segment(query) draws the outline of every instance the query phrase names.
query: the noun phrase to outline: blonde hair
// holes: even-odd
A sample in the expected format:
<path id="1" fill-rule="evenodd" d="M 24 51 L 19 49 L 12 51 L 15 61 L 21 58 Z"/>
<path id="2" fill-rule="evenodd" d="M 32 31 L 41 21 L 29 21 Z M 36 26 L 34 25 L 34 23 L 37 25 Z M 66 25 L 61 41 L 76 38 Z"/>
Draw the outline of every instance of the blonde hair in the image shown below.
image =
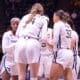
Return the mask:
<path id="1" fill-rule="evenodd" d="M 41 14 L 41 16 L 44 12 L 44 9 L 42 5 L 39 3 L 35 3 L 32 7 L 30 13 L 31 14 L 29 18 L 26 22 L 27 25 L 33 18 L 36 14 Z"/>

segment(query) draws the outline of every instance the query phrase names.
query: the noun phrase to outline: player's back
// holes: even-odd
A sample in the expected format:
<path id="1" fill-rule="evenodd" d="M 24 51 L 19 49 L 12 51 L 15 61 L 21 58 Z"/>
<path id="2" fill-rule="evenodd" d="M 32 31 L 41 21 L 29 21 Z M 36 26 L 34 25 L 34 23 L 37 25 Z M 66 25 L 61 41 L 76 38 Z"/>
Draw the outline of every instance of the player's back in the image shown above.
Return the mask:
<path id="1" fill-rule="evenodd" d="M 28 36 L 35 37 L 33 38 L 38 38 L 41 31 L 44 25 L 45 20 L 44 19 L 41 15 L 37 14 L 37 15 L 33 17 L 32 21 L 28 24 L 26 26 L 25 34 Z M 45 28 L 45 30 L 46 30 L 46 29 Z"/>
<path id="2" fill-rule="evenodd" d="M 55 45 L 54 47 L 56 50 L 58 45 L 58 48 L 62 48 L 67 49 L 65 48 L 70 48 L 71 38 L 72 30 L 69 24 L 62 22 L 64 21 L 60 21 L 54 24 L 54 32 L 53 41 Z"/>
<path id="3" fill-rule="evenodd" d="M 62 27 L 61 32 L 62 36 L 61 37 L 61 48 L 70 48 L 71 40 L 72 29 L 71 28 L 69 24 L 65 23 L 64 22 L 64 27 Z"/>
<path id="4" fill-rule="evenodd" d="M 59 47 L 64 48 L 70 48 L 71 40 L 72 29 L 71 28 L 69 24 L 63 22 L 60 30 L 59 41 L 59 43 L 62 43 L 60 44 L 61 46 Z"/>

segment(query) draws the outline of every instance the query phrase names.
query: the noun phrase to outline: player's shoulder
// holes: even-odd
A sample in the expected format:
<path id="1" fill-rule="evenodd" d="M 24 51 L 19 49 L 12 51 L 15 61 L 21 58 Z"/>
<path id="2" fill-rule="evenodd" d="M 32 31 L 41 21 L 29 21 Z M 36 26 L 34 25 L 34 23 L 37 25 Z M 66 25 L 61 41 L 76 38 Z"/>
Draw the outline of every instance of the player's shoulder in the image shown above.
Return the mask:
<path id="1" fill-rule="evenodd" d="M 44 20 L 48 22 L 49 22 L 49 17 L 45 15 L 42 15 L 42 20 Z"/>
<path id="2" fill-rule="evenodd" d="M 4 32 L 3 36 L 6 37 L 12 35 L 12 31 L 10 30 L 5 32 Z"/>
<path id="3" fill-rule="evenodd" d="M 78 33 L 74 30 L 72 30 L 72 37 L 75 37 L 78 41 Z"/>
<path id="4" fill-rule="evenodd" d="M 72 33 L 77 36 L 78 36 L 78 33 L 74 30 L 72 30 Z"/>
<path id="5" fill-rule="evenodd" d="M 43 15 L 37 14 L 35 17 L 38 23 L 39 22 L 44 23 L 49 22 L 49 18 L 47 16 Z"/>
<path id="6" fill-rule="evenodd" d="M 54 28 L 59 29 L 63 29 L 65 27 L 64 22 L 60 21 L 59 21 L 55 23 L 54 24 Z"/>
<path id="7" fill-rule="evenodd" d="M 74 30 L 72 30 L 73 33 L 77 35 L 79 34 Z"/>
<path id="8" fill-rule="evenodd" d="M 74 30 L 72 30 L 72 34 L 76 36 L 78 36 L 78 33 Z"/>
<path id="9" fill-rule="evenodd" d="M 72 30 L 71 26 L 69 26 L 71 25 L 66 22 L 65 25 L 66 27 Z"/>
<path id="10" fill-rule="evenodd" d="M 26 17 L 27 19 L 30 15 L 31 17 L 31 14 L 27 14 L 25 15 L 21 18 L 26 20 Z"/>
<path id="11" fill-rule="evenodd" d="M 49 17 L 45 15 L 43 15 L 42 18 L 48 20 L 49 22 Z"/>
<path id="12" fill-rule="evenodd" d="M 63 21 L 59 21 L 57 22 L 53 25 L 60 26 L 64 26 L 64 22 Z"/>

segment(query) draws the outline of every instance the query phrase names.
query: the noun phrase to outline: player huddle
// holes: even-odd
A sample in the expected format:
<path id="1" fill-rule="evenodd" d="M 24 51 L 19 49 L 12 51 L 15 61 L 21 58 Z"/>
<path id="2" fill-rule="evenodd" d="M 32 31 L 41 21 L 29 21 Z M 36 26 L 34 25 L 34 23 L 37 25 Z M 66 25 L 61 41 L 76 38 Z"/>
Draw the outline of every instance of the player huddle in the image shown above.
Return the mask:
<path id="1" fill-rule="evenodd" d="M 54 21 L 53 29 L 48 28 L 49 19 L 48 17 L 44 15 L 44 10 L 43 6 L 39 3 L 35 3 L 32 7 L 29 13 L 24 16 L 23 16 L 21 20 L 20 19 L 16 17 L 11 19 L 10 24 L 11 22 L 11 30 L 8 31 L 4 33 L 2 41 L 2 47 L 4 55 L 2 61 L 2 68 L 1 72 L 2 76 L 2 80 L 9 80 L 10 78 L 13 80 L 26 80 L 26 66 L 28 65 L 30 69 L 30 80 L 41 80 L 42 75 L 44 74 L 46 80 L 57 80 L 61 77 L 65 78 L 63 79 L 66 80 L 77 80 L 77 77 L 79 69 L 80 63 L 79 63 L 78 48 L 78 44 L 79 38 L 78 40 L 78 35 L 75 30 L 74 32 L 73 25 L 73 24 L 69 14 L 66 12 L 62 10 L 57 10 L 59 11 L 54 12 L 53 17 L 53 23 Z"/>

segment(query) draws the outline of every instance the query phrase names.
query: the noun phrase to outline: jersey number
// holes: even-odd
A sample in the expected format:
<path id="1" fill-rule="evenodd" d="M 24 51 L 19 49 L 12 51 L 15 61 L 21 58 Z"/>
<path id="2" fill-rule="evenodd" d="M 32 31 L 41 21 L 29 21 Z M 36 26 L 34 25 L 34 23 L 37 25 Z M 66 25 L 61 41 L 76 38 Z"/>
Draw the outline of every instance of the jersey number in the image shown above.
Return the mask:
<path id="1" fill-rule="evenodd" d="M 67 33 L 66 38 L 71 38 L 71 30 L 66 30 Z"/>

